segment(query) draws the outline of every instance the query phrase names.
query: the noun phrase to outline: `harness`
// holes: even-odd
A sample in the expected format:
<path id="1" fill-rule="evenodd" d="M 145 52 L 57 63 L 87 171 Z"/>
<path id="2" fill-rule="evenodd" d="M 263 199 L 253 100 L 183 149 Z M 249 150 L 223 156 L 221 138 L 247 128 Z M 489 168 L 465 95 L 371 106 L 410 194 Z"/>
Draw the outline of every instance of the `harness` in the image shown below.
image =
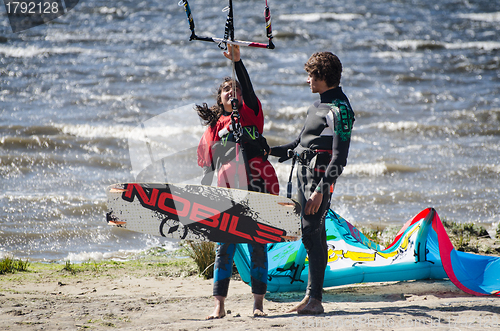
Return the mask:
<path id="1" fill-rule="evenodd" d="M 319 155 L 328 155 L 331 159 L 332 151 L 333 150 L 321 150 L 317 149 L 313 150 L 307 149 L 301 152 L 296 154 L 297 158 L 298 161 L 302 164 L 307 166 L 313 158 Z"/>
<path id="2" fill-rule="evenodd" d="M 267 160 L 269 150 L 269 146 L 264 136 L 260 134 L 256 126 L 246 126 L 241 128 L 240 144 L 242 144 L 248 160 L 257 157 L 262 157 L 263 161 Z M 229 131 L 226 129 L 221 130 L 222 136 L 220 141 L 215 144 L 212 148 L 214 156 L 217 160 L 216 164 L 220 166 L 233 160 L 236 158 L 236 138 L 233 131 Z"/>
<path id="3" fill-rule="evenodd" d="M 326 169 L 331 160 L 332 156 L 332 150 L 327 150 L 317 149 L 313 150 L 309 149 L 306 149 L 301 152 L 296 154 L 297 159 L 299 163 L 310 168 L 312 171 L 322 173 L 326 172 Z"/>
<path id="4" fill-rule="evenodd" d="M 243 131 L 243 135 L 242 138 L 245 142 L 245 140 L 251 141 L 249 140 L 258 140 L 261 136 L 256 126 L 244 126 L 246 127 L 242 127 Z M 226 146 L 228 141 L 236 142 L 235 141 L 233 132 L 226 129 L 224 129 L 219 132 L 219 135 L 221 135 L 221 142 L 223 146 Z"/>

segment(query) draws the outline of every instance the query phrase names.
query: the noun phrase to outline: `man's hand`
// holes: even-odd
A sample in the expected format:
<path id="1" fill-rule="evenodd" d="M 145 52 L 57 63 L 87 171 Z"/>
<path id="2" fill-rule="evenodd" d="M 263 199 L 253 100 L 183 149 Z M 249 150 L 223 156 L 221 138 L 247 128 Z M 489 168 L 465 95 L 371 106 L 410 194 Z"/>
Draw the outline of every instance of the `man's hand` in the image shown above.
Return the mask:
<path id="1" fill-rule="evenodd" d="M 323 198 L 323 194 L 316 191 L 315 190 L 308 200 L 306 204 L 305 209 L 304 211 L 305 215 L 309 215 L 316 214 L 318 211 L 321 205 Z"/>

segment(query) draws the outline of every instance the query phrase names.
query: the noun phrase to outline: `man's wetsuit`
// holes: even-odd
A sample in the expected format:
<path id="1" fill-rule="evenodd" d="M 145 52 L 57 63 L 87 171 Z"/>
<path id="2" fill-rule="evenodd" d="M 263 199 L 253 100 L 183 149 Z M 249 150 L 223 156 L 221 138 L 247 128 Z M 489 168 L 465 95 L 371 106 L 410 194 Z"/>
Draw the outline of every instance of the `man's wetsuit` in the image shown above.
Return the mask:
<path id="1" fill-rule="evenodd" d="M 326 213 L 330 206 L 330 186 L 336 182 L 347 162 L 352 127 L 354 120 L 354 115 L 348 99 L 339 86 L 321 93 L 321 102 L 317 102 L 308 109 L 306 121 L 297 139 L 291 143 L 271 148 L 271 154 L 280 157 L 280 162 L 289 158 L 288 149 L 294 150 L 298 158 L 298 166 L 297 170 L 299 201 L 302 207 L 302 241 L 308 254 L 309 264 L 309 277 L 306 295 L 321 301 L 324 276 L 327 260 L 327 252 L 326 233 L 324 221 Z M 323 195 L 323 199 L 319 209 L 315 214 L 305 216 L 304 211 L 306 203 L 315 190 Z"/>

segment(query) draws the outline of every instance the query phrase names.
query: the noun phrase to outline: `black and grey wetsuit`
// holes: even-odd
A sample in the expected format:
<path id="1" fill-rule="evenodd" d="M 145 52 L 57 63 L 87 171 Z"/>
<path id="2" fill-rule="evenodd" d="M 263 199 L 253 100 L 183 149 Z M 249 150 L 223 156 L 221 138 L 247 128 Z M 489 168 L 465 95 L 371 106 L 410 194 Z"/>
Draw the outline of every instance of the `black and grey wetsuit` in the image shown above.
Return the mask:
<path id="1" fill-rule="evenodd" d="M 271 148 L 271 154 L 280 157 L 280 162 L 289 158 L 287 151 L 291 148 L 298 156 L 299 165 L 297 169 L 299 200 L 302 207 L 302 241 L 308 253 L 309 263 L 309 275 L 307 295 L 321 301 L 325 267 L 327 263 L 327 253 L 326 234 L 324 222 L 325 215 L 330 206 L 330 186 L 336 182 L 347 162 L 352 127 L 354 120 L 354 115 L 348 99 L 339 86 L 321 94 L 321 102 L 317 102 L 308 109 L 306 121 L 297 139 L 291 143 Z M 315 190 L 323 194 L 323 200 L 318 212 L 312 215 L 304 215 L 305 204 Z"/>

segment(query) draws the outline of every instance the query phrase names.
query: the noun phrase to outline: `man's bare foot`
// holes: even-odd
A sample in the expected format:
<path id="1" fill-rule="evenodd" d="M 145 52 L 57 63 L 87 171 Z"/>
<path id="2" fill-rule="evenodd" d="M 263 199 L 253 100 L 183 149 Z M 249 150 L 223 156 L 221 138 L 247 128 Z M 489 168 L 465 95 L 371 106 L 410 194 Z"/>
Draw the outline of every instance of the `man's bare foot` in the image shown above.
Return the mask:
<path id="1" fill-rule="evenodd" d="M 212 314 L 206 317 L 206 320 L 217 319 L 218 319 L 222 318 L 226 316 L 226 314 L 224 306 L 225 297 L 219 296 L 215 296 L 215 305 L 214 310 Z"/>
<path id="2" fill-rule="evenodd" d="M 297 312 L 298 314 L 307 315 L 316 315 L 324 313 L 324 309 L 322 305 L 321 301 L 310 297 L 309 301 L 306 306 L 301 309 L 298 309 Z"/>
<path id="3" fill-rule="evenodd" d="M 254 294 L 254 299 L 253 316 L 256 317 L 264 317 L 268 315 L 265 312 L 264 314 L 263 303 L 264 295 L 256 294 Z"/>
<path id="4" fill-rule="evenodd" d="M 305 296 L 301 302 L 299 304 L 288 311 L 286 312 L 290 313 L 293 312 L 297 312 L 297 311 L 302 309 L 306 306 L 309 301 L 309 296 Z"/>

